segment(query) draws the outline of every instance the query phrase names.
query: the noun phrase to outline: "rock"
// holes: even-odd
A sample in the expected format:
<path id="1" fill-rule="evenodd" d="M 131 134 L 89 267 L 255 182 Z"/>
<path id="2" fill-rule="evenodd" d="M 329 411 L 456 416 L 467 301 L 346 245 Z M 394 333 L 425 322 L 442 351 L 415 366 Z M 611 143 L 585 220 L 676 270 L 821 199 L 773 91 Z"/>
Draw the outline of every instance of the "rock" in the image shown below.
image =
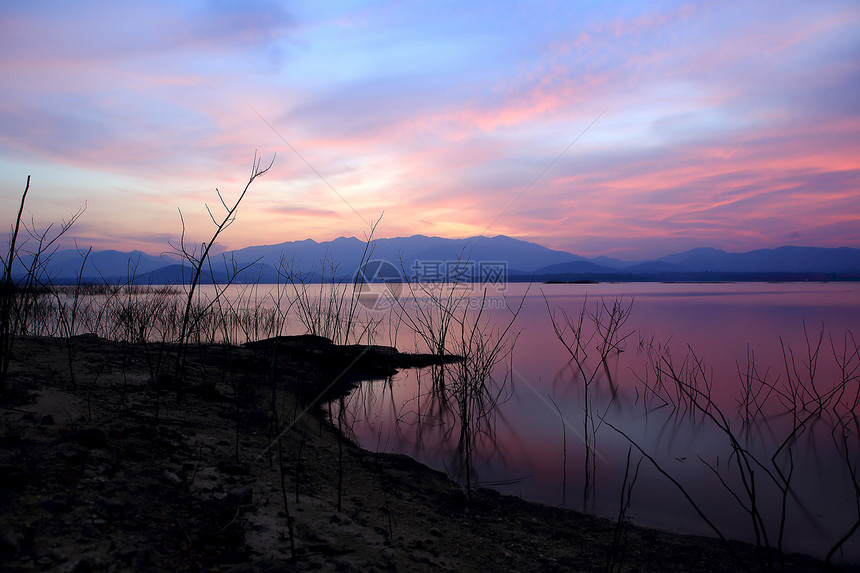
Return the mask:
<path id="1" fill-rule="evenodd" d="M 55 421 L 54 422 L 54 417 L 49 414 L 42 417 L 40 421 L 42 425 L 54 425 Z"/>
<path id="2" fill-rule="evenodd" d="M 249 471 L 246 467 L 234 462 L 222 461 L 217 466 L 219 470 L 223 473 L 230 475 L 249 475 Z"/>
<path id="3" fill-rule="evenodd" d="M 107 437 L 102 430 L 95 428 L 90 428 L 73 431 L 61 436 L 60 441 L 66 443 L 70 442 L 78 444 L 88 449 L 99 449 L 107 447 Z"/>
<path id="4" fill-rule="evenodd" d="M 116 457 L 106 450 L 97 449 L 90 451 L 88 460 L 90 464 L 94 465 L 98 474 L 102 475 L 106 474 L 111 475 L 119 468 L 119 462 Z"/>
<path id="5" fill-rule="evenodd" d="M 13 466 L 0 466 L 0 487 L 20 487 L 28 485 L 31 481 L 33 476 L 30 472 Z"/>
<path id="6" fill-rule="evenodd" d="M 109 498 L 104 501 L 104 507 L 106 515 L 110 518 L 116 519 L 120 519 L 124 517 L 126 513 L 126 504 L 117 498 Z"/>
<path id="7" fill-rule="evenodd" d="M 198 470 L 194 477 L 192 484 L 196 490 L 207 492 L 217 491 L 221 486 L 221 473 L 214 467 L 206 467 Z"/>
<path id="8" fill-rule="evenodd" d="M 144 567 L 149 568 L 152 562 L 152 552 L 149 550 L 142 550 L 137 552 L 133 560 L 133 565 L 136 570 L 140 570 L 144 568 Z"/>
<path id="9" fill-rule="evenodd" d="M 382 536 L 386 538 L 389 538 L 390 536 L 389 532 L 385 528 L 378 526 L 374 526 L 373 531 Z"/>
<path id="10" fill-rule="evenodd" d="M 53 567 L 54 563 L 50 557 L 46 556 L 41 558 L 36 561 L 36 566 L 40 571 L 45 571 Z"/>
<path id="11" fill-rule="evenodd" d="M 253 499 L 253 489 L 249 486 L 244 486 L 242 487 L 234 488 L 227 493 L 224 499 L 229 505 L 243 505 L 252 503 Z"/>
<path id="12" fill-rule="evenodd" d="M 119 556 L 122 561 L 129 565 L 133 562 L 134 558 L 138 555 L 139 551 L 137 548 L 128 547 L 119 552 Z"/>
<path id="13" fill-rule="evenodd" d="M 356 566 L 345 559 L 336 559 L 333 564 L 336 570 L 345 572 L 350 573 L 355 572 L 357 573 L 359 570 Z"/>
<path id="14" fill-rule="evenodd" d="M 67 503 L 59 500 L 53 499 L 49 499 L 44 501 L 40 504 L 42 508 L 52 513 L 56 514 L 60 514 L 67 513 L 71 510 L 71 506 Z"/>
<path id="15" fill-rule="evenodd" d="M 91 560 L 87 558 L 81 558 L 77 563 L 72 570 L 75 573 L 89 573 L 94 570 L 94 566 Z"/>
<path id="16" fill-rule="evenodd" d="M 0 539 L 0 553 L 15 555 L 21 549 L 21 545 L 25 537 L 14 530 L 10 528 Z"/>
<path id="17" fill-rule="evenodd" d="M 132 426 L 125 429 L 124 436 L 135 436 L 144 439 L 153 440 L 158 437 L 158 428 L 150 426 L 141 425 L 139 426 Z"/>
<path id="18" fill-rule="evenodd" d="M 164 470 L 160 476 L 161 481 L 169 485 L 177 487 L 183 484 L 182 480 L 174 473 L 168 470 Z"/>
<path id="19" fill-rule="evenodd" d="M 194 386 L 188 389 L 189 393 L 195 394 L 200 398 L 207 401 L 218 402 L 225 402 L 230 400 L 218 391 L 214 383 L 205 382 Z"/>
<path id="20" fill-rule="evenodd" d="M 69 464 L 77 465 L 83 462 L 89 455 L 89 451 L 83 446 L 77 443 L 61 443 L 55 450 L 55 456 Z"/>
<path id="21" fill-rule="evenodd" d="M 16 434 L 7 434 L 0 437 L 0 447 L 13 447 L 18 446 L 21 442 L 21 436 Z"/>
<path id="22" fill-rule="evenodd" d="M 46 548 L 38 548 L 33 551 L 33 558 L 37 560 L 43 557 L 52 557 L 52 551 Z"/>

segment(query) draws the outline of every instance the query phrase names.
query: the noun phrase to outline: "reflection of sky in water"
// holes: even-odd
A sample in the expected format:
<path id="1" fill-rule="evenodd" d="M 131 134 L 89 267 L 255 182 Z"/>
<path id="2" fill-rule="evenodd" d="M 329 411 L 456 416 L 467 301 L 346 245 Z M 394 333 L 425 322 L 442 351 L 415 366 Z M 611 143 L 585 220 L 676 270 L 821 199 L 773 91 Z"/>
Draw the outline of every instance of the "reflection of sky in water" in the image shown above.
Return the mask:
<path id="1" fill-rule="evenodd" d="M 780 337 L 802 363 L 806 355 L 803 324 L 814 341 L 823 323 L 826 329 L 817 378 L 822 384 L 834 375 L 829 333 L 838 343 L 846 331 L 860 324 L 860 284 L 700 284 L 534 285 L 516 324 L 520 332 L 515 351 L 514 373 L 508 400 L 498 409 L 495 419 L 496 440 L 481 447 L 475 464 L 478 480 L 502 491 L 536 501 L 616 516 L 629 442 L 605 424 L 598 427 L 596 441 L 599 456 L 594 497 L 584 501 L 583 384 L 553 333 L 542 291 L 552 307 L 561 306 L 571 315 L 578 313 L 587 291 L 589 310 L 602 297 L 631 296 L 636 300 L 624 332 L 632 332 L 623 353 L 612 360 L 613 387 L 601 372 L 589 390 L 595 411 L 606 412 L 606 419 L 636 441 L 691 493 L 697 504 L 730 536 L 752 539 L 749 520 L 700 458 L 717 467 L 735 488 L 736 466 L 725 472 L 731 451 L 726 437 L 710 423 L 672 413 L 651 396 L 645 409 L 643 382 L 647 341 L 669 346 L 675 364 L 681 363 L 689 345 L 712 373 L 714 398 L 732 421 L 733 432 L 743 433 L 735 404 L 740 395 L 739 370 L 746 370 L 748 346 L 753 351 L 760 375 L 768 371 L 769 380 L 783 382 L 785 375 Z M 352 397 L 349 408 L 358 420 L 354 425 L 355 438 L 368 449 L 404 453 L 454 476 L 459 472 L 456 450 L 458 433 L 453 420 L 416 389 L 428 390 L 431 383 L 429 372 L 406 371 L 387 384 L 378 381 L 364 385 Z M 856 505 L 844 459 L 836 451 L 829 424 L 822 422 L 802 436 L 794 452 L 795 469 L 791 480 L 802 505 L 793 505 L 787 517 L 786 546 L 789 550 L 809 552 L 821 557 L 856 519 Z M 645 460 L 635 487 L 630 515 L 641 524 L 706 533 L 710 531 L 675 488 Z M 766 462 L 790 420 L 785 416 L 750 434 L 750 448 Z M 550 396 L 566 418 L 567 463 L 565 485 L 562 424 Z M 762 495 L 759 505 L 778 516 L 779 497 Z M 851 560 L 860 560 L 860 540 L 854 538 L 844 547 Z M 522 295 L 524 284 L 507 285 L 507 297 Z M 398 346 L 407 350 L 412 338 L 399 334 Z M 634 464 L 641 457 L 634 449 L 631 458 Z M 771 531 L 776 543 L 777 525 Z"/>

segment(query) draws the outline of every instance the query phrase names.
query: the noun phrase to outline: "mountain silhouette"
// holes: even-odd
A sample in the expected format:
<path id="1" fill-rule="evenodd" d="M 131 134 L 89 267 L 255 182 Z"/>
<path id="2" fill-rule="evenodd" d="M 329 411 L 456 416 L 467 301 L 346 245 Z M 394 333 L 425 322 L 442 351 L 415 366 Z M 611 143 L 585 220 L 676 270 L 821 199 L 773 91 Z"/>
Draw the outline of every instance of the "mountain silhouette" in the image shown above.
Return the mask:
<path id="1" fill-rule="evenodd" d="M 603 256 L 590 259 L 568 252 L 555 250 L 530 242 L 505 236 L 452 239 L 415 235 L 408 237 L 376 239 L 369 245 L 356 237 L 342 237 L 326 242 L 307 240 L 247 247 L 211 256 L 212 272 L 204 281 L 224 283 L 240 268 L 242 273 L 232 278 L 234 282 L 285 282 L 289 276 L 309 282 L 324 280 L 349 280 L 356 275 L 363 260 L 386 268 L 386 281 L 398 272 L 412 280 L 432 280 L 431 273 L 440 278 L 452 268 L 468 268 L 467 279 L 504 276 L 511 280 L 647 280 L 860 280 L 860 249 L 788 246 L 737 253 L 711 248 L 698 248 L 646 261 L 623 261 Z M 68 250 L 53 253 L 44 269 L 45 279 L 57 284 L 74 281 L 83 270 L 82 278 L 90 283 L 99 281 L 175 284 L 191 276 L 187 261 L 185 271 L 175 255 L 152 256 L 140 251 L 124 252 L 110 250 L 90 252 L 84 265 L 84 251 Z M 15 272 L 20 275 L 27 260 L 17 262 Z"/>

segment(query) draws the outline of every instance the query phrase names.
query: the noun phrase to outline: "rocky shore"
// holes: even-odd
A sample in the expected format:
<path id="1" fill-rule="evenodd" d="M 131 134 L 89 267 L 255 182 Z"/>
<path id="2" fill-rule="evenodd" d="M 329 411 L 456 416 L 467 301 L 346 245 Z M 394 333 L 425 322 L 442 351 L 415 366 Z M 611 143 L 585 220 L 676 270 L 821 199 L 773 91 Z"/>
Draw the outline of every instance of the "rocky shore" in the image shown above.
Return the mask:
<path id="1" fill-rule="evenodd" d="M 462 490 L 445 476 L 403 456 L 377 454 L 356 447 L 335 430 L 312 398 L 347 391 L 356 380 L 384 376 L 399 368 L 427 365 L 438 357 L 404 355 L 383 347 L 339 347 L 313 337 L 291 337 L 238 347 L 204 346 L 191 348 L 185 370 L 183 399 L 177 402 L 170 373 L 174 352 L 170 346 L 118 343 L 84 335 L 68 340 L 45 338 L 17 338 L 9 374 L 10 390 L 0 404 L 0 570 L 7 571 L 678 571 L 731 571 L 760 568 L 754 547 L 732 542 L 734 557 L 720 540 L 636 528 L 479 489 L 468 503 Z M 823 564 L 803 556 L 792 556 L 785 564 L 785 571 L 819 571 Z"/>

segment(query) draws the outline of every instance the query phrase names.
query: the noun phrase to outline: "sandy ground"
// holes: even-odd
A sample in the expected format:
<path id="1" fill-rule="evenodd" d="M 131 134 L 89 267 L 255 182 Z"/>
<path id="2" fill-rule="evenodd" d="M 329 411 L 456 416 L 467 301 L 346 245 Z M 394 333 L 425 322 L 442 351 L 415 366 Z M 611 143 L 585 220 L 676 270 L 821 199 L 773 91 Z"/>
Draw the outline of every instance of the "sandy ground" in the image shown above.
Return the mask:
<path id="1" fill-rule="evenodd" d="M 345 440 L 306 399 L 331 379 L 332 354 L 283 350 L 273 369 L 271 347 L 196 347 L 190 352 L 182 402 L 177 402 L 171 376 L 174 348 L 115 343 L 84 335 L 70 341 L 40 338 L 17 339 L 10 371 L 10 393 L 0 404 L 0 564 L 2 571 L 292 571 L 728 571 L 761 569 L 754 547 L 731 543 L 734 554 L 719 540 L 641 529 L 481 490 L 471 499 L 445 476 L 405 457 L 370 453 Z M 823 566 L 810 558 L 793 555 L 784 565 L 786 571 L 819 571 Z"/>

